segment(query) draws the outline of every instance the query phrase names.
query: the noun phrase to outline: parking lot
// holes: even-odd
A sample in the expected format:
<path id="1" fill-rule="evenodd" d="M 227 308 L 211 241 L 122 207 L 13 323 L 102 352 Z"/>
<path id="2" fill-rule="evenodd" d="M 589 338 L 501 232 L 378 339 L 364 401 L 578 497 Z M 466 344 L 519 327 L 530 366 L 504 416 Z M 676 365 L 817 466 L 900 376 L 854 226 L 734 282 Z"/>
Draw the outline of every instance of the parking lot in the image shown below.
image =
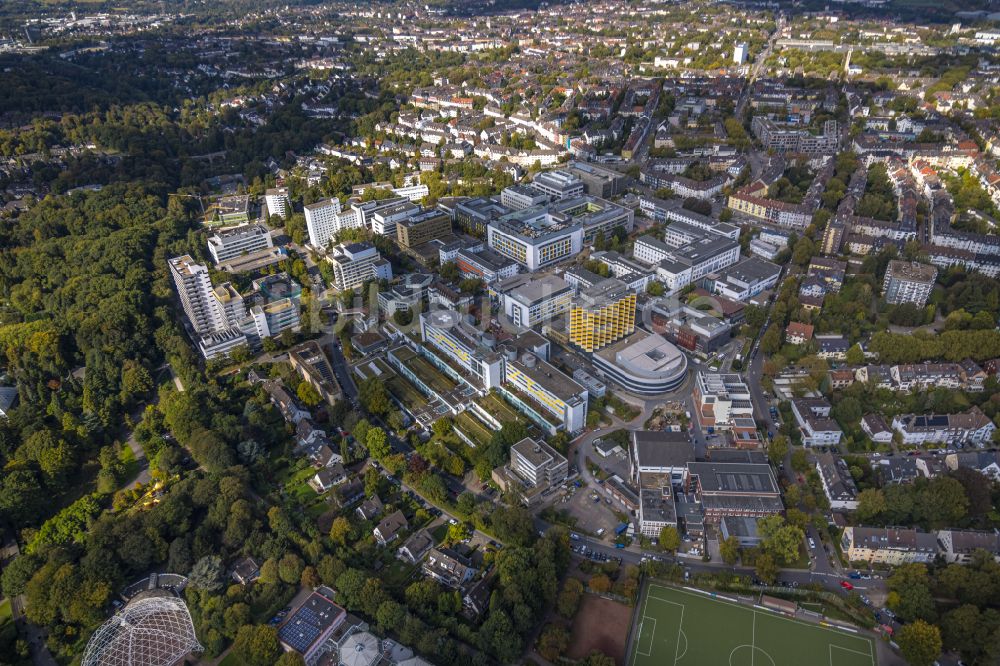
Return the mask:
<path id="1" fill-rule="evenodd" d="M 610 500 L 600 487 L 581 483 L 581 487 L 577 489 L 571 484 L 563 496 L 565 501 L 561 498 L 554 503 L 553 507 L 558 510 L 564 510 L 577 519 L 576 528 L 580 531 L 609 542 L 613 541 L 614 529 L 620 522 L 613 512 L 614 507 L 610 504 Z"/>

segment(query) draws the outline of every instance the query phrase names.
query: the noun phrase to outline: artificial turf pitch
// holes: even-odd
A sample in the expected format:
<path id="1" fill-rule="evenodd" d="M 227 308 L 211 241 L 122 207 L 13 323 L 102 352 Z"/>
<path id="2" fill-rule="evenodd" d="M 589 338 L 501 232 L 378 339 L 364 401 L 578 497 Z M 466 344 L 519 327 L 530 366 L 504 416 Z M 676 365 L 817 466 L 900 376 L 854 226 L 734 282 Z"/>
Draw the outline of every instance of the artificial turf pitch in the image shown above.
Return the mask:
<path id="1" fill-rule="evenodd" d="M 875 647 L 871 638 L 794 619 L 772 612 L 676 588 L 649 584 L 639 601 L 627 666 L 876 666 Z"/>

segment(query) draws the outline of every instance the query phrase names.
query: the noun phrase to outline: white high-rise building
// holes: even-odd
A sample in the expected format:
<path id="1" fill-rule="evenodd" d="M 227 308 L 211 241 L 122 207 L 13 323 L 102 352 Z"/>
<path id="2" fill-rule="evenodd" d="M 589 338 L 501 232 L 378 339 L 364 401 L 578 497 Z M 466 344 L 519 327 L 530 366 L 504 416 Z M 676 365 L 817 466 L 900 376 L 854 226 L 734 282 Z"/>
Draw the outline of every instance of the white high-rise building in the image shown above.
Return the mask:
<path id="1" fill-rule="evenodd" d="M 291 205 L 289 197 L 289 192 L 287 188 L 271 188 L 265 191 L 265 203 L 269 216 L 276 216 L 286 220 L 291 211 Z"/>
<path id="2" fill-rule="evenodd" d="M 334 271 L 334 282 L 336 287 L 342 290 L 353 289 L 360 286 L 366 281 L 372 279 L 384 279 L 388 280 L 392 278 L 392 269 L 388 261 L 382 259 L 378 251 L 371 243 L 365 242 L 336 245 L 326 258 L 332 266 Z"/>
<path id="3" fill-rule="evenodd" d="M 747 63 L 749 46 L 745 43 L 740 43 L 735 46 L 734 51 L 733 59 L 736 64 L 741 65 Z"/>
<path id="4" fill-rule="evenodd" d="M 342 230 L 361 226 L 360 216 L 353 210 L 343 211 L 339 199 L 332 198 L 304 206 L 304 212 L 309 238 L 309 244 L 318 249 L 324 249 L 337 234 Z"/>
<path id="5" fill-rule="evenodd" d="M 225 317 L 214 294 L 207 266 L 196 263 L 188 254 L 169 259 L 170 270 L 185 313 L 194 330 L 201 335 L 227 329 Z"/>

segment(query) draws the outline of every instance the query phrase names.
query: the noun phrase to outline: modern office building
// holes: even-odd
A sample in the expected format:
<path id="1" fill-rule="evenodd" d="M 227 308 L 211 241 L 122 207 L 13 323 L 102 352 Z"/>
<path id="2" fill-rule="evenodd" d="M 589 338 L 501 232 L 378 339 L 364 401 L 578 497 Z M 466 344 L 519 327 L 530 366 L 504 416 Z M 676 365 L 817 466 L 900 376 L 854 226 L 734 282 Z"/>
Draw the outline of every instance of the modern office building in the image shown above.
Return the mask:
<path id="1" fill-rule="evenodd" d="M 218 229 L 208 240 L 208 249 L 216 265 L 218 266 L 229 260 L 273 247 L 273 242 L 269 230 L 263 224 L 245 224 L 240 226 Z"/>
<path id="2" fill-rule="evenodd" d="M 577 221 L 561 216 L 553 216 L 544 207 L 535 207 L 506 215 L 489 224 L 487 240 L 490 248 L 523 266 L 532 272 L 549 265 L 572 258 L 583 249 L 583 228 Z"/>
<path id="3" fill-rule="evenodd" d="M 525 351 L 515 358 L 504 358 L 504 382 L 500 388 L 502 394 L 550 435 L 562 429 L 573 434 L 585 428 L 588 399 L 588 394 L 585 388 L 532 352 Z"/>
<path id="4" fill-rule="evenodd" d="M 287 188 L 282 187 L 280 188 L 270 188 L 265 191 L 265 205 L 269 216 L 275 216 L 286 220 L 291 211 L 291 203 L 289 197 L 289 192 Z"/>
<path id="5" fill-rule="evenodd" d="M 396 236 L 398 244 L 403 248 L 409 249 L 438 238 L 442 238 L 451 234 L 452 229 L 450 216 L 438 209 L 428 209 L 400 220 L 396 224 Z"/>
<path id="6" fill-rule="evenodd" d="M 525 185 L 515 184 L 504 189 L 501 193 L 501 205 L 510 211 L 522 210 L 547 204 L 550 200 L 550 196 L 538 189 L 530 185 Z"/>
<path id="7" fill-rule="evenodd" d="M 697 376 L 694 388 L 694 398 L 697 409 L 697 417 L 701 426 L 719 430 L 728 429 L 755 428 L 753 417 L 753 408 L 749 388 L 740 375 L 701 371 Z"/>
<path id="8" fill-rule="evenodd" d="M 552 487 L 560 484 L 566 479 L 568 468 L 568 463 L 565 457 L 543 441 L 536 441 L 530 438 L 525 438 L 511 447 L 510 469 L 525 481 L 534 486 L 542 485 L 546 487 Z"/>
<path id="9" fill-rule="evenodd" d="M 169 259 L 170 270 L 184 311 L 194 331 L 200 335 L 226 329 L 225 321 L 213 293 L 213 289 L 207 266 L 195 262 L 189 254 Z"/>
<path id="10" fill-rule="evenodd" d="M 887 302 L 891 304 L 911 303 L 921 308 L 925 305 L 933 289 L 937 274 L 937 268 L 931 265 L 895 260 L 891 260 L 888 265 L 883 282 L 883 293 Z"/>
<path id="11" fill-rule="evenodd" d="M 392 280 L 392 268 L 388 261 L 382 258 L 376 248 L 369 242 L 357 242 L 348 244 L 341 244 L 333 248 L 326 259 L 332 265 L 334 273 L 334 283 L 337 288 L 343 290 L 358 288 L 366 281 L 372 279 Z"/>
<path id="12" fill-rule="evenodd" d="M 653 266 L 656 272 L 656 279 L 664 284 L 670 292 L 679 290 L 701 279 L 711 273 L 717 272 L 737 262 L 740 256 L 740 247 L 738 242 L 726 237 L 712 234 L 679 248 L 675 248 L 650 236 L 642 236 L 634 242 L 634 257 L 638 260 Z"/>
<path id="13" fill-rule="evenodd" d="M 573 299 L 573 288 L 563 279 L 554 275 L 537 276 L 529 273 L 516 275 L 494 284 L 491 288 L 491 293 L 496 295 L 499 308 L 514 325 L 529 328 L 564 314 L 569 310 Z"/>
<path id="14" fill-rule="evenodd" d="M 651 325 L 654 332 L 662 333 L 666 338 L 678 346 L 689 351 L 707 354 L 715 351 L 727 343 L 731 338 L 731 325 L 716 313 L 691 307 L 669 299 L 660 299 L 651 306 Z"/>
<path id="15" fill-rule="evenodd" d="M 548 206 L 548 213 L 555 218 L 560 217 L 567 222 L 572 221 L 582 226 L 584 243 L 592 243 L 601 235 L 608 239 L 619 228 L 627 234 L 631 233 L 634 227 L 634 211 L 601 198 L 588 195 L 563 199 Z"/>
<path id="16" fill-rule="evenodd" d="M 532 182 L 532 186 L 551 197 L 553 201 L 583 196 L 584 192 L 584 182 L 575 174 L 567 170 L 559 169 L 555 170 L 538 172 Z"/>
<path id="17" fill-rule="evenodd" d="M 461 275 L 466 278 L 482 279 L 487 284 L 516 275 L 520 269 L 520 265 L 514 260 L 488 248 L 483 248 L 480 245 L 480 249 L 470 248 L 459 249 L 454 260 Z"/>
<path id="18" fill-rule="evenodd" d="M 488 224 L 493 220 L 511 212 L 511 209 L 491 199 L 480 197 L 467 200 L 456 204 L 454 209 L 455 221 L 461 229 L 468 233 L 480 238 L 485 236 Z"/>
<path id="19" fill-rule="evenodd" d="M 421 337 L 423 344 L 420 351 L 435 366 L 453 379 L 470 387 L 480 394 L 495 389 L 550 436 L 562 429 L 576 433 L 584 427 L 589 394 L 586 389 L 546 361 L 549 342 L 531 330 L 499 344 L 493 333 L 478 330 L 454 311 L 437 310 L 420 314 Z"/>
<path id="20" fill-rule="evenodd" d="M 695 495 L 696 499 L 701 503 L 705 521 L 709 523 L 717 523 L 727 516 L 758 517 L 779 514 L 784 510 L 779 487 L 769 464 L 714 462 L 693 462 L 688 464 L 687 490 Z"/>
<path id="21" fill-rule="evenodd" d="M 627 177 L 620 172 L 594 164 L 583 162 L 572 162 L 567 165 L 565 171 L 582 181 L 587 195 L 603 198 L 607 198 L 618 195 L 625 191 Z"/>
<path id="22" fill-rule="evenodd" d="M 719 272 L 710 274 L 705 278 L 706 286 L 711 292 L 735 301 L 746 301 L 766 290 L 774 288 L 777 284 L 781 270 L 780 266 L 756 257 L 750 257 L 731 265 Z"/>
<path id="23" fill-rule="evenodd" d="M 625 283 L 615 278 L 608 278 L 578 294 L 570 310 L 569 336 L 570 342 L 589 353 L 593 352 L 634 332 L 635 328 L 636 294 L 629 289 Z"/>
<path id="24" fill-rule="evenodd" d="M 372 232 L 381 235 L 391 238 L 396 238 L 398 223 L 410 217 L 417 215 L 420 211 L 420 207 L 403 198 L 397 203 L 374 208 L 364 217 L 369 221 Z"/>
<path id="25" fill-rule="evenodd" d="M 477 390 L 484 391 L 498 387 L 503 381 L 503 358 L 496 348 L 495 340 L 464 321 L 458 313 L 446 310 L 436 310 L 420 314 L 421 341 L 434 348 L 434 355 L 439 357 L 452 371 L 442 368 L 445 372 L 474 386 Z"/>
<path id="26" fill-rule="evenodd" d="M 355 212 L 358 217 L 358 226 L 374 229 L 373 224 L 372 216 L 377 212 L 397 206 L 403 203 L 410 203 L 406 197 L 394 196 L 389 198 L 351 203 L 350 209 Z M 416 205 L 412 209 L 417 210 Z"/>
<path id="27" fill-rule="evenodd" d="M 623 390 L 639 395 L 658 395 L 678 389 L 683 383 L 687 375 L 687 358 L 676 346 L 659 334 L 651 334 L 640 330 L 592 354 L 591 360 L 597 373 L 605 379 L 616 384 Z"/>

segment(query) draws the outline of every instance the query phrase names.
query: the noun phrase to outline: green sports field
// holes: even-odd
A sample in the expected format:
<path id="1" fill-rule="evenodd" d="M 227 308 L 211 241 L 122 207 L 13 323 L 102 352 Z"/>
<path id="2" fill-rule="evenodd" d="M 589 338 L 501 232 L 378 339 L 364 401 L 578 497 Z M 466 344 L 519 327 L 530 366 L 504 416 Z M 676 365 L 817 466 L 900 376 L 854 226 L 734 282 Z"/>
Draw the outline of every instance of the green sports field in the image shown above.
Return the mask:
<path id="1" fill-rule="evenodd" d="M 875 645 L 868 637 L 793 619 L 782 615 L 676 588 L 649 584 L 639 601 L 627 666 L 801 666 L 876 666 Z"/>

